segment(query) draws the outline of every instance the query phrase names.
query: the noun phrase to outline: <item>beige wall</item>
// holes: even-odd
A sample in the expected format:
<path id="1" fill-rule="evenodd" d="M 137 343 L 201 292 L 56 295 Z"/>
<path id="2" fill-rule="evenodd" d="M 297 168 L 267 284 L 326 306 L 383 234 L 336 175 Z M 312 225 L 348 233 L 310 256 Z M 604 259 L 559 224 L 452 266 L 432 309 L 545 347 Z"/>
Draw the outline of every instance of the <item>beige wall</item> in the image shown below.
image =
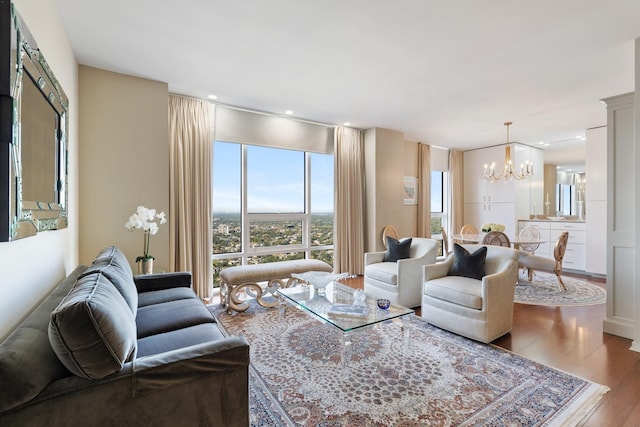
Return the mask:
<path id="1" fill-rule="evenodd" d="M 139 230 L 129 231 L 123 226 L 139 204 L 168 213 L 169 205 L 168 84 L 106 71 L 81 65 L 79 69 L 80 107 L 80 139 L 82 143 L 80 151 L 80 262 L 90 263 L 99 250 L 109 245 L 116 245 L 123 250 L 134 268 L 135 258 L 143 253 L 143 233 Z M 169 225 L 164 224 L 156 235 L 151 237 L 150 254 L 155 256 L 155 271 L 169 270 Z"/>
<path id="2" fill-rule="evenodd" d="M 401 237 L 412 236 L 416 234 L 416 223 L 417 207 L 403 205 L 403 176 L 417 176 L 417 143 L 405 142 L 403 132 L 379 128 L 365 130 L 366 197 L 366 215 L 365 252 L 378 251 L 384 250 L 382 239 L 382 229 L 387 225 L 394 225 Z"/>
<path id="3" fill-rule="evenodd" d="M 403 205 L 401 209 L 402 212 L 401 217 L 401 228 L 398 227 L 399 235 L 403 237 L 410 236 L 417 236 L 417 205 Z M 406 141 L 404 143 L 403 161 L 403 176 L 413 177 L 417 177 L 418 161 L 418 143 L 414 142 Z M 418 183 L 418 188 L 416 189 L 419 195 L 421 190 L 419 187 L 422 183 Z"/>
<path id="4" fill-rule="evenodd" d="M 70 106 L 69 113 L 69 185 L 68 228 L 63 230 L 42 232 L 35 236 L 13 242 L 0 242 L 0 337 L 5 336 L 31 309 L 41 299 L 43 294 L 69 273 L 78 263 L 78 159 L 78 133 L 77 129 L 78 117 L 77 64 L 62 24 L 52 0 L 33 1 L 21 0 L 14 0 L 16 7 L 32 33 L 49 65 L 69 99 Z"/>
<path id="5" fill-rule="evenodd" d="M 545 203 L 548 194 L 550 204 L 549 211 L 550 216 L 556 216 L 555 208 L 556 192 L 557 174 L 558 174 L 556 165 L 548 164 L 544 164 L 544 178 L 543 199 Z"/>

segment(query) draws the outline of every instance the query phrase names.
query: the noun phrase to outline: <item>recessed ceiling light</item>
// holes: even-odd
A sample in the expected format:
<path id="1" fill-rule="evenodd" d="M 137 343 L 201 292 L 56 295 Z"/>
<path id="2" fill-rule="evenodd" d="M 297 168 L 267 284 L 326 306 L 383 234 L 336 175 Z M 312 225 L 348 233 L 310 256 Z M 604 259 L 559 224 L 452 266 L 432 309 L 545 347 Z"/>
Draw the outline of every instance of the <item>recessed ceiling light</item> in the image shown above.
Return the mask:
<path id="1" fill-rule="evenodd" d="M 346 122 L 342 124 L 345 126 L 350 126 L 351 125 L 350 122 Z"/>
<path id="2" fill-rule="evenodd" d="M 548 146 L 551 144 L 548 143 L 544 143 L 544 146 Z"/>
<path id="3" fill-rule="evenodd" d="M 213 100 L 217 99 L 217 96 L 212 94 L 211 94 L 207 96 L 209 97 L 208 98 Z"/>
<path id="4" fill-rule="evenodd" d="M 286 110 L 285 113 L 287 115 L 292 115 L 293 113 L 293 111 L 291 110 Z"/>
<path id="5" fill-rule="evenodd" d="M 546 143 L 544 141 L 540 141 L 539 143 L 540 145 L 544 145 Z"/>

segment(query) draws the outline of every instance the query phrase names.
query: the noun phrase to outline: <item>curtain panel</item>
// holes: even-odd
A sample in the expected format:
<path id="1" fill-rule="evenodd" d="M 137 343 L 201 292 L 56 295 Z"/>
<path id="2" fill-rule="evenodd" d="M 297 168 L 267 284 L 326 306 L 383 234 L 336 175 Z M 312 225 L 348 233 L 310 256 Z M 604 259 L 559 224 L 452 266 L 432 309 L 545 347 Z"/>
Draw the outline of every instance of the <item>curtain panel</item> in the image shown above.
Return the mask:
<path id="1" fill-rule="evenodd" d="M 461 229 L 464 220 L 463 213 L 463 200 L 464 196 L 463 189 L 463 152 L 456 150 L 450 150 L 449 165 L 449 206 L 450 217 L 451 219 L 449 229 L 448 231 L 449 235 L 456 233 Z"/>
<path id="2" fill-rule="evenodd" d="M 417 231 L 418 237 L 422 237 L 431 238 L 431 161 L 430 146 L 419 142 L 418 147 L 418 189 L 419 193 L 418 198 L 417 221 Z"/>
<path id="3" fill-rule="evenodd" d="M 174 271 L 191 271 L 194 290 L 200 298 L 209 298 L 212 290 L 211 220 L 212 216 L 211 195 L 213 126 L 214 122 L 215 106 L 209 102 L 173 95 L 169 95 L 170 177 L 170 260 Z"/>
<path id="4" fill-rule="evenodd" d="M 364 268 L 364 227 L 365 183 L 364 133 L 356 129 L 337 127 L 335 133 L 334 149 L 335 203 L 334 271 L 347 273 L 362 275 Z"/>

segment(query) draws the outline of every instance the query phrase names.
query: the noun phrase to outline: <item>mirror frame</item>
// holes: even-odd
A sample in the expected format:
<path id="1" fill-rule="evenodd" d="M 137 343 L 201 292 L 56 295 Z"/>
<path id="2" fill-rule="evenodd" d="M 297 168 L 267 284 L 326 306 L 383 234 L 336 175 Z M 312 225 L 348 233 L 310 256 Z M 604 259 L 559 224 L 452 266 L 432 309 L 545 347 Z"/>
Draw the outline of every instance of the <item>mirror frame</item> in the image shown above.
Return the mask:
<path id="1" fill-rule="evenodd" d="M 68 150 L 67 146 L 68 124 L 68 100 L 38 47 L 33 37 L 12 3 L 8 2 L 0 2 L 0 89 L 0 241 L 10 241 L 31 236 L 41 231 L 62 229 L 67 227 L 68 183 Z M 22 145 L 29 142 L 22 140 L 21 129 L 21 109 L 23 78 L 31 78 L 58 115 L 58 128 L 56 144 L 56 181 L 50 184 L 55 187 L 55 201 L 22 200 Z"/>

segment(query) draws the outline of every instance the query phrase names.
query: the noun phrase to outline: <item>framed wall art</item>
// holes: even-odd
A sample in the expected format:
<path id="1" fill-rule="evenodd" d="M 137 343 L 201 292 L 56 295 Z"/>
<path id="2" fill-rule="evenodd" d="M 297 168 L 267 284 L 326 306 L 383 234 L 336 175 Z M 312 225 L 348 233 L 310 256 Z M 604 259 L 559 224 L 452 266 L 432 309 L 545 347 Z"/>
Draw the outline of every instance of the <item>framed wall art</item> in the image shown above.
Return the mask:
<path id="1" fill-rule="evenodd" d="M 403 205 L 417 205 L 417 177 L 411 177 L 405 176 L 403 179 Z"/>

